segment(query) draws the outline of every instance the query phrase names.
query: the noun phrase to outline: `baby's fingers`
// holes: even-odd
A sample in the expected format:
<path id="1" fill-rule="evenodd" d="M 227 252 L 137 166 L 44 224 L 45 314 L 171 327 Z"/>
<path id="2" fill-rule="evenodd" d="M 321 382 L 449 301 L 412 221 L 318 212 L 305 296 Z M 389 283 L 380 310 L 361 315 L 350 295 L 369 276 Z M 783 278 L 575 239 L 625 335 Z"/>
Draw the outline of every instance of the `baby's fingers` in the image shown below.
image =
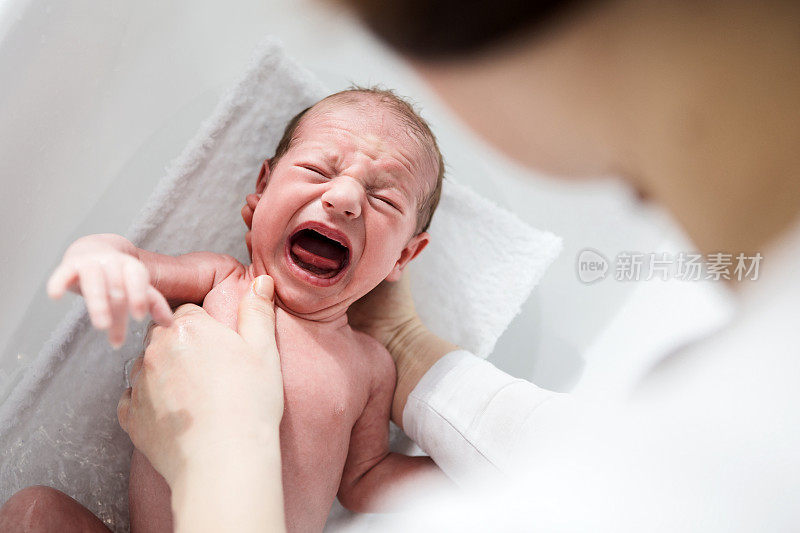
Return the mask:
<path id="1" fill-rule="evenodd" d="M 126 289 L 122 269 L 122 265 L 116 264 L 108 266 L 105 270 L 110 305 L 111 319 L 111 324 L 108 335 L 111 345 L 118 349 L 124 342 L 127 329 L 128 319 L 128 307 Z"/>
<path id="2" fill-rule="evenodd" d="M 111 324 L 111 316 L 108 299 L 105 276 L 99 265 L 93 264 L 87 264 L 80 267 L 78 271 L 81 294 L 83 295 L 91 320 L 95 328 L 102 330 L 109 328 Z"/>
<path id="3" fill-rule="evenodd" d="M 141 320 L 146 316 L 148 309 L 147 291 L 149 286 L 149 274 L 143 264 L 135 259 L 131 259 L 123 264 L 123 277 L 130 313 L 136 320 Z"/>
<path id="4" fill-rule="evenodd" d="M 67 265 L 63 263 L 58 266 L 49 279 L 47 283 L 47 292 L 49 297 L 55 299 L 61 298 L 68 288 L 77 282 L 78 278 L 78 270 L 72 265 Z"/>
<path id="5" fill-rule="evenodd" d="M 151 316 L 155 322 L 164 327 L 169 327 L 173 321 L 173 316 L 171 308 L 162 294 L 152 286 L 149 286 L 147 293 Z"/>

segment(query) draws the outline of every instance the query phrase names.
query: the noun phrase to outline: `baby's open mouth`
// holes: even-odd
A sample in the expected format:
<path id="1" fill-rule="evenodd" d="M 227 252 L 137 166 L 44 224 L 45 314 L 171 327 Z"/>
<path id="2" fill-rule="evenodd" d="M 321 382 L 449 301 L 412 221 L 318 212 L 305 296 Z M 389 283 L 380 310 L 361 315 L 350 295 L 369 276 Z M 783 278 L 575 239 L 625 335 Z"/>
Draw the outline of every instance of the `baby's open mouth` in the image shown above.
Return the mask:
<path id="1" fill-rule="evenodd" d="M 293 262 L 303 269 L 317 277 L 325 279 L 333 278 L 345 268 L 349 261 L 349 251 L 346 246 L 335 240 L 331 239 L 312 229 L 308 228 L 299 231 L 290 237 L 289 250 L 290 256 Z"/>

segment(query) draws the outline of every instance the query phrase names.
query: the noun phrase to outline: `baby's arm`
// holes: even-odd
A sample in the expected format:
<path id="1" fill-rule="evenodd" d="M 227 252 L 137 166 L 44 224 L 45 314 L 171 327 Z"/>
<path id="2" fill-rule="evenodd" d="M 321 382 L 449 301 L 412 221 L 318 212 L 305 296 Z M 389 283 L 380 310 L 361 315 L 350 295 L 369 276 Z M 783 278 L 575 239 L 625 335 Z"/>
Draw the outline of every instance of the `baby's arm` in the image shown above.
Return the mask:
<path id="1" fill-rule="evenodd" d="M 385 512 L 391 510 L 390 496 L 414 484 L 433 482 L 440 483 L 448 479 L 428 456 L 412 457 L 389 451 L 389 419 L 396 378 L 394 362 L 383 347 L 375 341 L 375 349 L 385 353 L 376 354 L 380 360 L 368 402 L 352 430 L 348 453 L 338 493 L 338 497 L 343 506 L 355 512 Z"/>
<path id="2" fill-rule="evenodd" d="M 54 298 L 60 298 L 67 289 L 84 295 L 93 325 L 99 329 L 108 329 L 111 345 L 119 345 L 124 341 L 128 311 L 134 318 L 142 319 L 149 311 L 158 324 L 169 325 L 172 319 L 170 305 L 185 303 L 201 303 L 210 289 L 242 265 L 232 257 L 208 252 L 197 252 L 174 257 L 140 249 L 121 236 L 109 234 L 89 235 L 77 240 L 67 249 L 61 262 L 48 281 L 48 294 Z"/>

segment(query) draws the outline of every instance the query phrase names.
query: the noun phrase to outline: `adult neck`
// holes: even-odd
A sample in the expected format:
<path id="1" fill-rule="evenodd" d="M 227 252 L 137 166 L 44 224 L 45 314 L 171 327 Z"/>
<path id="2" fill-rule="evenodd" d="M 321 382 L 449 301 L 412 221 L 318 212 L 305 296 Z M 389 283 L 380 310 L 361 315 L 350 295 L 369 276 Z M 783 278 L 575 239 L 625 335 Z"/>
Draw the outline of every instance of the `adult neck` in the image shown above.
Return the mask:
<path id="1" fill-rule="evenodd" d="M 701 252 L 751 253 L 764 250 L 800 213 L 797 172 L 800 167 L 800 40 L 797 29 L 800 18 L 800 4 L 793 2 L 734 0 L 705 1 L 611 0 L 596 3 L 551 26 L 549 31 L 517 40 L 468 59 L 437 62 L 418 61 L 414 65 L 472 127 L 510 156 L 538 171 L 569 176 L 617 175 L 622 177 L 646 197 L 668 209 Z"/>
<path id="2" fill-rule="evenodd" d="M 668 208 L 701 252 L 752 253 L 762 251 L 800 216 L 800 104 L 800 38 L 797 32 L 800 8 L 796 3 L 730 1 L 726 2 L 627 2 L 619 5 L 617 32 L 610 58 L 625 58 L 617 61 L 619 80 L 616 93 L 623 128 L 618 141 L 626 177 L 655 201 Z"/>

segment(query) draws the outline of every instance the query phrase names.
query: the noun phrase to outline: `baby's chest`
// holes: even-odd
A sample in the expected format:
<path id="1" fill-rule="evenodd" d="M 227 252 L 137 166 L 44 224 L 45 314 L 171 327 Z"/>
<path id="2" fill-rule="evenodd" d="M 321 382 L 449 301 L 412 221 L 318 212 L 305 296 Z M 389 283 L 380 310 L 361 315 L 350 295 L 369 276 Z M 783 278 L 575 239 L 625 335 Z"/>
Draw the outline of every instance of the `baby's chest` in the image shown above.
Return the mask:
<path id="1" fill-rule="evenodd" d="M 353 336 L 342 333 L 316 331 L 302 320 L 292 316 L 280 309 L 276 309 L 276 335 L 281 361 L 287 412 L 310 423 L 329 424 L 333 422 L 340 424 L 346 422 L 353 423 L 363 410 L 371 383 L 369 370 L 364 363 L 363 347 L 354 341 Z M 214 288 L 204 300 L 203 307 L 212 317 L 234 330 L 237 326 L 238 303 L 250 287 L 245 283 L 223 283 Z"/>
<path id="2" fill-rule="evenodd" d="M 302 417 L 306 422 L 320 425 L 354 423 L 363 410 L 368 394 L 370 384 L 368 375 L 355 360 L 358 356 L 357 348 L 345 339 L 328 336 L 324 338 L 315 338 L 304 331 L 298 331 L 282 324 L 279 317 L 276 331 L 283 376 L 286 409 L 296 417 Z"/>

